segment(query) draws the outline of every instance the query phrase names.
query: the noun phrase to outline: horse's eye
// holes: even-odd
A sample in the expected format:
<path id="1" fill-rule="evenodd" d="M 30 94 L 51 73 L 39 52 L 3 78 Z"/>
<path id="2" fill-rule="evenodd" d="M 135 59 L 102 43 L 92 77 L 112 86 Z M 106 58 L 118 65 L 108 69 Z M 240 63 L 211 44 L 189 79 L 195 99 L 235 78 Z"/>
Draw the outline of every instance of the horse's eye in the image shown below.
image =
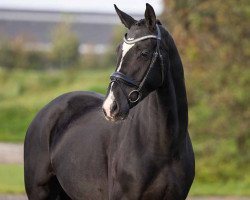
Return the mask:
<path id="1" fill-rule="evenodd" d="M 149 53 L 149 51 L 147 50 L 143 50 L 141 53 L 142 56 L 144 57 L 148 57 Z"/>

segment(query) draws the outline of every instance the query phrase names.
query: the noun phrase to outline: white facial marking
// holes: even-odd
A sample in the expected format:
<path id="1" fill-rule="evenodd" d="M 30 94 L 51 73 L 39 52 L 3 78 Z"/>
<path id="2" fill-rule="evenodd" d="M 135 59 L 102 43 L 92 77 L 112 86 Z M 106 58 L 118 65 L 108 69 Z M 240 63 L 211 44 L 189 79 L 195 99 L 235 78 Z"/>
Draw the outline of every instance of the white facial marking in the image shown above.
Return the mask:
<path id="1" fill-rule="evenodd" d="M 105 101 L 104 100 L 103 109 L 105 110 L 107 117 L 112 117 L 111 114 L 111 106 L 115 100 L 115 97 L 113 91 L 112 92 L 113 82 L 110 87 L 110 90 L 108 95 Z M 122 46 L 122 57 L 118 68 L 117 70 L 118 72 L 121 68 L 124 56 L 128 53 L 127 52 L 135 45 L 133 44 L 128 44 L 124 42 Z M 134 38 L 129 38 L 126 40 L 134 40 Z"/>
<path id="2" fill-rule="evenodd" d="M 104 109 L 108 117 L 111 117 L 111 106 L 113 103 L 115 99 L 112 89 L 113 84 L 112 82 L 110 89 L 110 91 L 107 98 L 106 99 L 103 105 L 103 109 Z"/>
<path id="3" fill-rule="evenodd" d="M 134 45 L 135 44 L 128 44 L 124 42 L 122 46 L 122 57 L 118 68 L 117 71 L 120 71 L 123 61 L 123 59 L 126 54 Z M 129 38 L 126 40 L 132 40 L 135 38 Z"/>

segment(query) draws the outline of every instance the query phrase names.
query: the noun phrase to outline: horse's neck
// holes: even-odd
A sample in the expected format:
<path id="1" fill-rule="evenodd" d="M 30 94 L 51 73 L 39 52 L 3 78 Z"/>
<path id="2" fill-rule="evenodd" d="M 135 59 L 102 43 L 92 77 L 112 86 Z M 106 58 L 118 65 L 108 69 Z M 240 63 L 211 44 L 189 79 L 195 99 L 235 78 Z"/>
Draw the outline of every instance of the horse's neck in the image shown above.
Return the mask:
<path id="1" fill-rule="evenodd" d="M 147 97 L 135 108 L 133 118 L 133 123 L 137 123 L 136 125 L 139 131 L 135 134 L 139 134 L 137 138 L 149 148 L 150 148 L 159 152 L 160 151 L 169 153 L 172 143 L 173 139 L 172 129 L 169 125 L 172 117 L 170 116 L 172 107 L 170 99 L 167 96 L 167 92 L 164 88 L 153 92 Z"/>
<path id="2" fill-rule="evenodd" d="M 158 124 L 163 128 L 159 129 L 153 131 L 165 131 L 168 129 L 167 124 L 168 115 L 169 107 L 167 104 L 167 98 L 163 95 L 162 91 L 154 91 L 138 105 L 141 115 L 140 119 L 145 120 L 147 120 L 147 123 L 150 124 Z"/>

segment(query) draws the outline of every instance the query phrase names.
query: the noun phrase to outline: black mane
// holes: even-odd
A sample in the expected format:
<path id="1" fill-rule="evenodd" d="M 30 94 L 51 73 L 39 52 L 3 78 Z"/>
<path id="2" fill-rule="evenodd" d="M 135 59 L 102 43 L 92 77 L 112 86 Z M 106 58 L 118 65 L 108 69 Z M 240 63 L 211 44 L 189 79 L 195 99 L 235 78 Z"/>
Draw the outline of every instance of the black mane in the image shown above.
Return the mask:
<path id="1" fill-rule="evenodd" d="M 176 143 L 175 141 L 174 145 L 178 144 L 176 148 L 180 148 L 181 143 L 180 143 L 186 135 L 188 126 L 188 105 L 185 84 L 184 75 L 184 71 L 181 59 L 178 51 L 172 36 L 171 35 L 165 28 L 161 26 L 162 35 L 163 49 L 168 55 L 169 56 L 167 61 L 164 62 L 169 62 L 169 65 L 166 70 L 168 75 L 168 73 L 170 73 L 167 79 L 165 80 L 168 80 L 169 88 L 173 92 L 170 92 L 175 102 L 176 109 L 172 109 L 174 110 L 172 111 L 177 113 L 173 113 L 174 119 L 177 122 L 171 122 L 172 125 L 178 126 L 179 127 L 174 127 L 175 133 Z"/>

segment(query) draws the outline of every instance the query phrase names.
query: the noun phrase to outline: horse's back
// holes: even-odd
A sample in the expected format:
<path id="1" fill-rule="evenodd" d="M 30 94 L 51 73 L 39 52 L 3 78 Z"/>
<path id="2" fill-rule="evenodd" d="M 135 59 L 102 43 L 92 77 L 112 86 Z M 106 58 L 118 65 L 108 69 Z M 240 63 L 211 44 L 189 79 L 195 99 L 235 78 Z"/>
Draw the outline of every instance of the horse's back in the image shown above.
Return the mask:
<path id="1" fill-rule="evenodd" d="M 49 195 L 53 191 L 49 191 L 49 185 L 53 185 L 58 180 L 51 181 L 55 174 L 51 161 L 51 155 L 52 147 L 54 147 L 63 135 L 64 132 L 69 128 L 72 123 L 83 116 L 87 115 L 92 112 L 98 113 L 98 111 L 101 107 L 104 97 L 96 93 L 88 92 L 70 92 L 72 93 L 63 94 L 52 101 L 41 110 L 36 116 L 30 125 L 27 131 L 25 140 L 24 149 L 25 180 L 25 184 L 28 195 L 31 199 L 42 199 Z"/>

